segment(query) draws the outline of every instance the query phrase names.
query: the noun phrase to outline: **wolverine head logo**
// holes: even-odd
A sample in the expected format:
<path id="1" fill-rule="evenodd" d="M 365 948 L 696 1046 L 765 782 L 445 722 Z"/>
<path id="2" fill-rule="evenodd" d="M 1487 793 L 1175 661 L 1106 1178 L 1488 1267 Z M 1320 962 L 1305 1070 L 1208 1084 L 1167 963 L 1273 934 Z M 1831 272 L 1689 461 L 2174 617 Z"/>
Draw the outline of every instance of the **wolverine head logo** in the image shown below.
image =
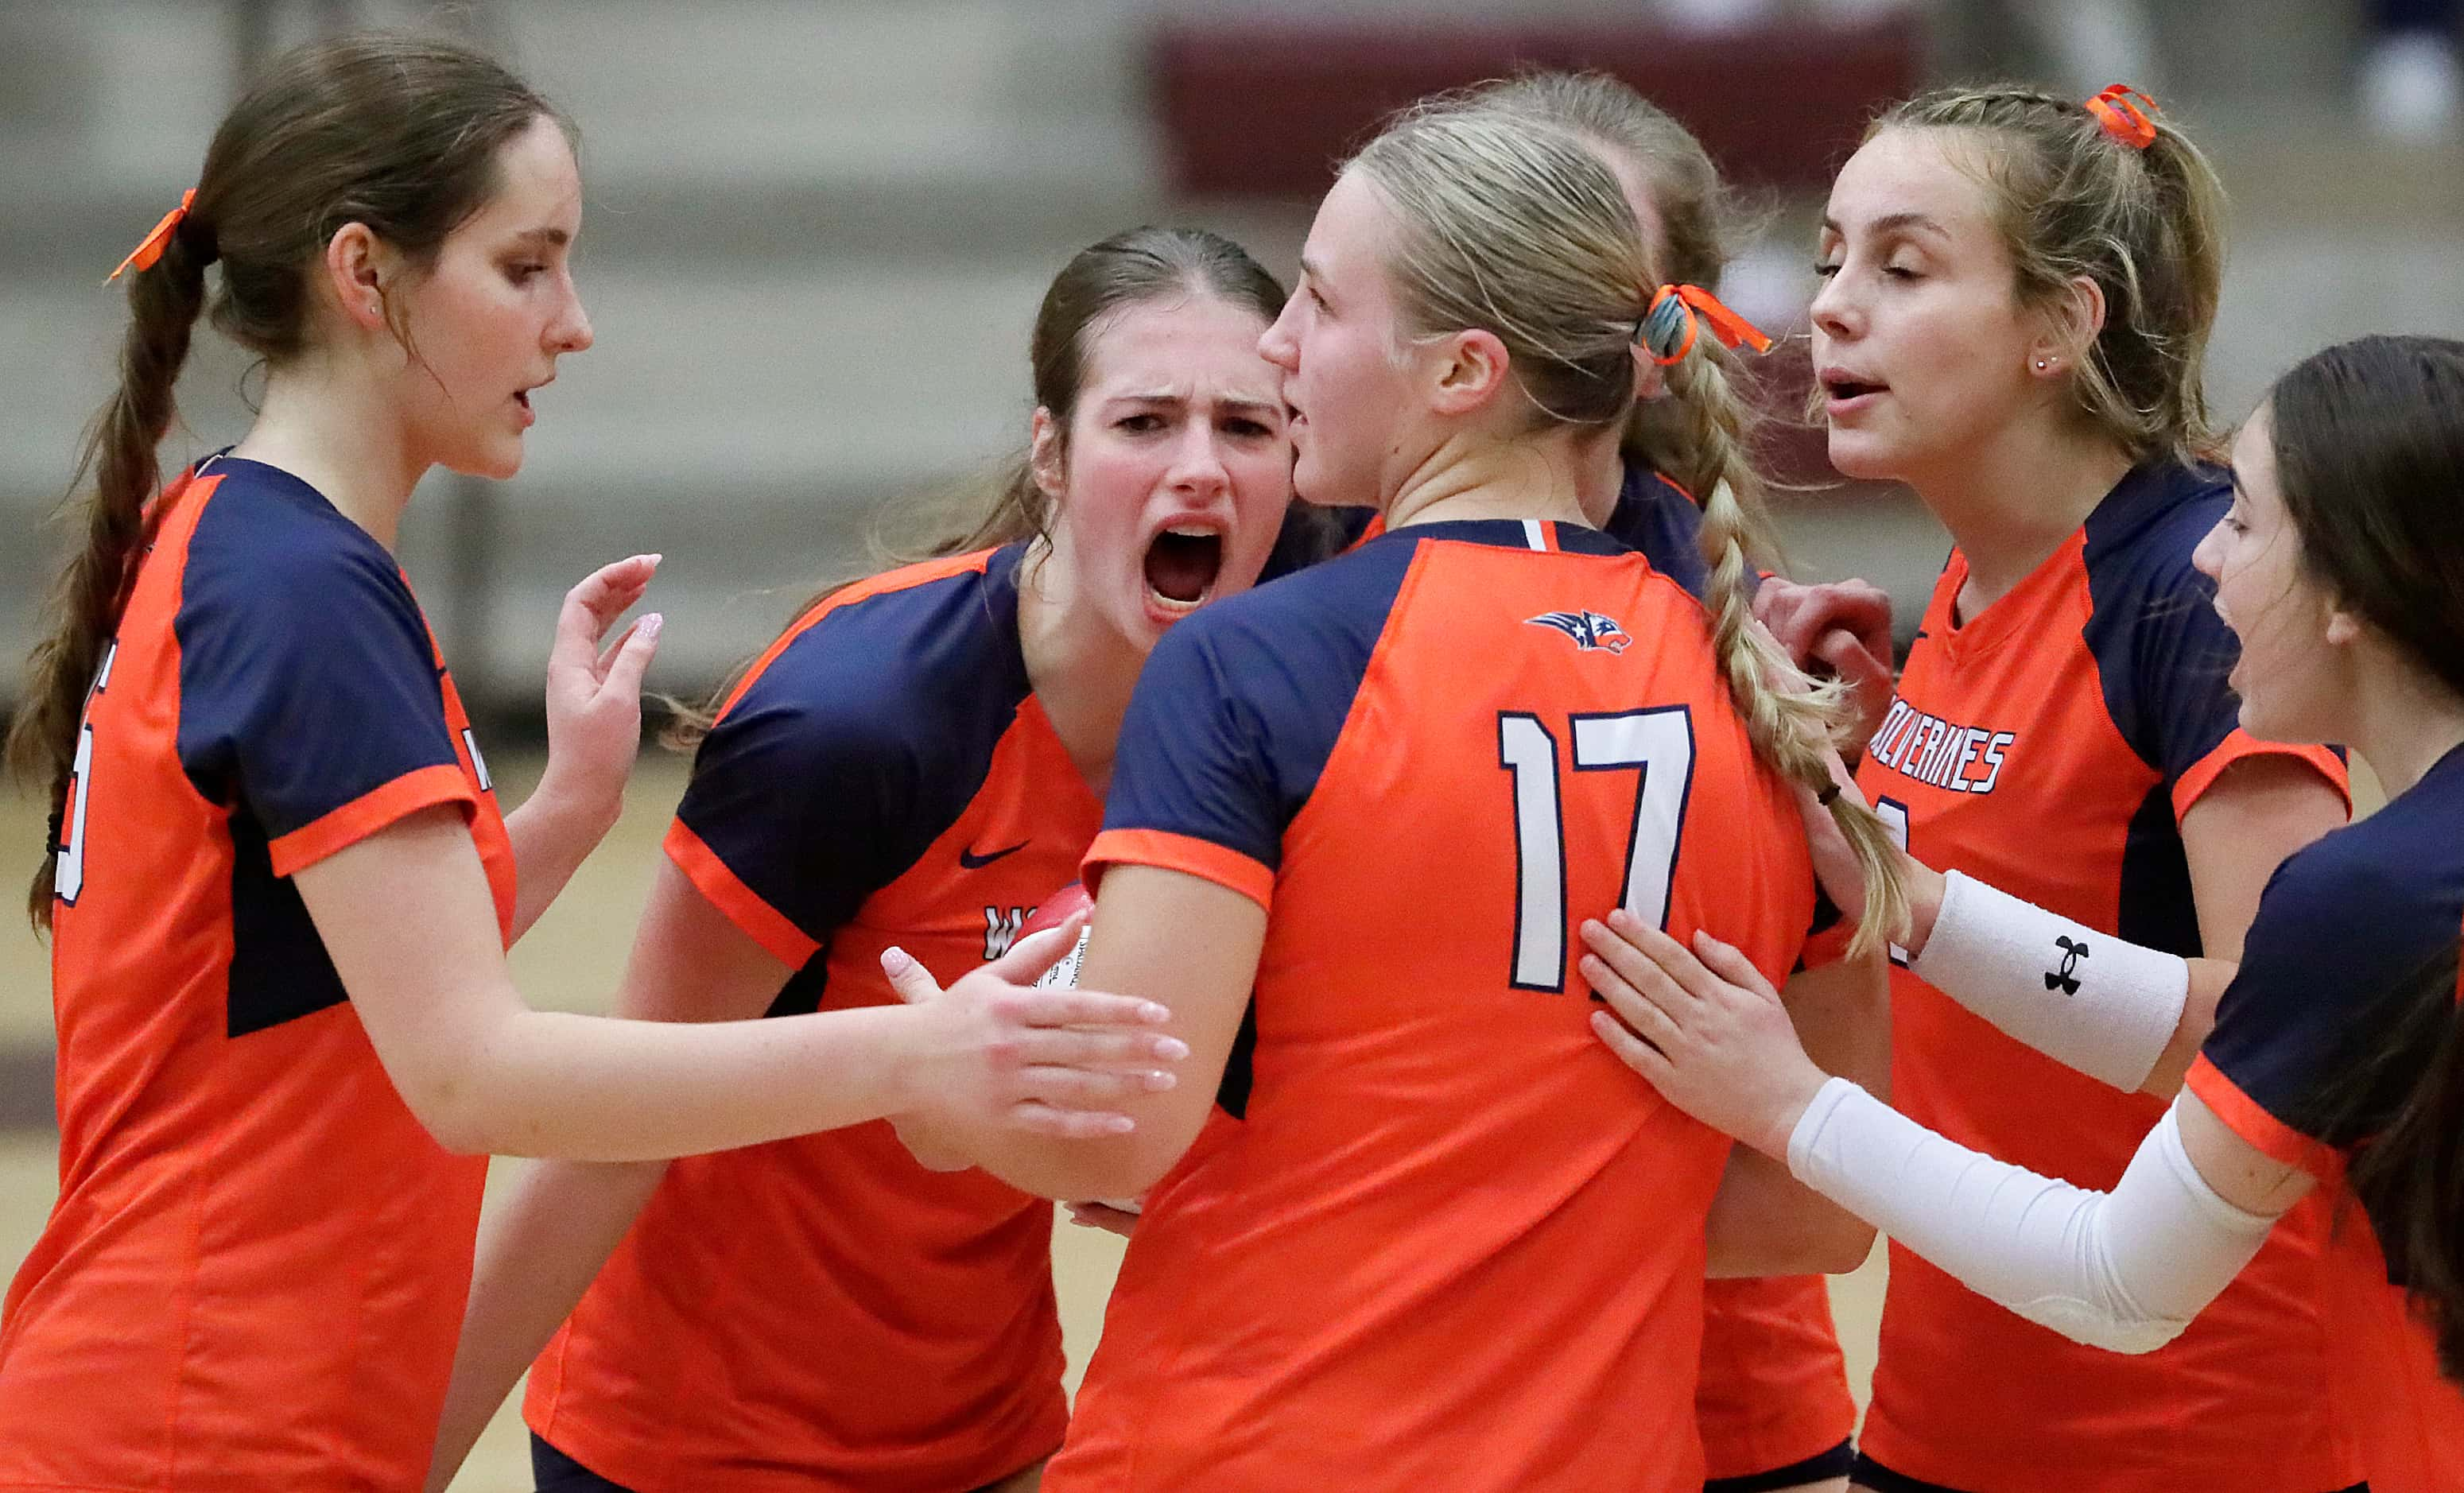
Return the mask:
<path id="1" fill-rule="evenodd" d="M 1581 651 L 1604 649 L 1619 654 L 1634 641 L 1617 622 L 1604 615 L 1588 610 L 1548 612 L 1527 620 L 1528 624 L 1557 628 L 1573 639 Z"/>

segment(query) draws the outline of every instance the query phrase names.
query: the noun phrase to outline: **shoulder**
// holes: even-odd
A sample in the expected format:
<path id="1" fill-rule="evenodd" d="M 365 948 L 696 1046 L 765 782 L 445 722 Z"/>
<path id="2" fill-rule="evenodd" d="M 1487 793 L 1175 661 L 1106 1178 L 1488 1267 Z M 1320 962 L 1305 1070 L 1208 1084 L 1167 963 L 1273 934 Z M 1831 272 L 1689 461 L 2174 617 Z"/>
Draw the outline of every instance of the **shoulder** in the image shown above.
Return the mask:
<path id="1" fill-rule="evenodd" d="M 773 730 L 782 726 L 845 743 L 918 742 L 967 735 L 966 725 L 979 715 L 997 737 L 1028 689 L 1017 630 L 1017 570 L 1020 549 L 1012 547 L 907 565 L 839 589 L 806 610 L 749 670 L 721 714 L 718 732 L 739 731 L 759 721 Z"/>
<path id="2" fill-rule="evenodd" d="M 319 627 L 369 605 L 416 619 L 420 612 L 397 562 L 374 538 L 341 514 L 317 490 L 287 472 L 253 462 L 225 460 L 208 471 L 215 479 L 187 542 L 181 592 L 184 618 L 203 610 L 246 613 L 279 608 L 295 619 L 313 619 Z"/>
<path id="3" fill-rule="evenodd" d="M 2340 989 L 2361 999 L 2395 980 L 2456 939 L 2464 913 L 2464 868 L 2454 849 L 2455 818 L 2402 802 L 2328 834 L 2287 858 L 2268 882 L 2248 936 L 2243 965 L 2251 985 L 2295 988 L 2299 999 L 2333 1003 Z"/>
<path id="4" fill-rule="evenodd" d="M 1408 532 L 1380 535 L 1343 554 L 1260 587 L 1211 604 L 1173 626 L 1157 648 L 1158 657 L 1169 649 L 1248 656 L 1296 649 L 1311 654 L 1328 643 L 1356 632 L 1363 622 L 1382 625 L 1417 552 L 1419 539 Z"/>
<path id="5" fill-rule="evenodd" d="M 2204 604 L 2207 585 L 2191 562 L 2194 550 L 2231 504 L 2231 475 L 2224 468 L 2209 464 L 2187 466 L 2163 458 L 2132 470 L 2086 519 L 2083 558 L 2100 616 L 2109 605 L 2191 594 Z"/>

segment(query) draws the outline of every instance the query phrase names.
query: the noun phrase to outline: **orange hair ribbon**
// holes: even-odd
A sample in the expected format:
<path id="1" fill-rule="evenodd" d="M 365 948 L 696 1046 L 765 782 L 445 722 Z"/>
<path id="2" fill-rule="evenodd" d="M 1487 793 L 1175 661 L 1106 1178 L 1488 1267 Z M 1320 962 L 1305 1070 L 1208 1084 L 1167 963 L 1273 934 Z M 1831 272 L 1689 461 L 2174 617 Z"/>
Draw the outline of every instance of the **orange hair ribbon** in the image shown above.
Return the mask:
<path id="1" fill-rule="evenodd" d="M 2095 117 L 2104 131 L 2120 142 L 2136 149 L 2145 150 L 2157 140 L 2158 130 L 2150 116 L 2161 111 L 2155 100 L 2130 85 L 2114 83 L 2084 102 L 2085 109 Z"/>
<path id="2" fill-rule="evenodd" d="M 195 187 L 185 190 L 180 204 L 165 214 L 106 279 L 107 285 L 132 268 L 142 273 L 152 268 L 159 260 L 169 238 L 187 215 L 193 202 Z"/>
<path id="3" fill-rule="evenodd" d="M 1769 350 L 1771 339 L 1710 293 L 1693 284 L 1660 286 L 1638 326 L 1638 338 L 1646 344 L 1654 362 L 1666 367 L 1683 361 L 1693 348 L 1702 321 L 1707 321 L 1715 338 L 1725 346 L 1750 345 L 1757 353 Z"/>

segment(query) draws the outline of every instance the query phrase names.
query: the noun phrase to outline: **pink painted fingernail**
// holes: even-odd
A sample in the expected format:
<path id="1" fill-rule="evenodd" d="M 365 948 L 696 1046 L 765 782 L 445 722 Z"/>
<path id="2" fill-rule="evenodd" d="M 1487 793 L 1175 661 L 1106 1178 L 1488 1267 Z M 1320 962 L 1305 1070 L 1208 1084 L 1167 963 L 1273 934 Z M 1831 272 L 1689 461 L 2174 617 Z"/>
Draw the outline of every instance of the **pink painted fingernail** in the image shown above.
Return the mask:
<path id="1" fill-rule="evenodd" d="M 1186 1043 L 1176 1038 L 1165 1037 L 1155 1041 L 1154 1049 L 1155 1056 L 1165 1060 L 1177 1062 L 1188 1057 L 1190 1050 Z"/>
<path id="2" fill-rule="evenodd" d="M 916 967 L 916 961 L 902 949 L 892 945 L 881 953 L 879 959 L 885 973 L 893 979 L 904 977 Z"/>

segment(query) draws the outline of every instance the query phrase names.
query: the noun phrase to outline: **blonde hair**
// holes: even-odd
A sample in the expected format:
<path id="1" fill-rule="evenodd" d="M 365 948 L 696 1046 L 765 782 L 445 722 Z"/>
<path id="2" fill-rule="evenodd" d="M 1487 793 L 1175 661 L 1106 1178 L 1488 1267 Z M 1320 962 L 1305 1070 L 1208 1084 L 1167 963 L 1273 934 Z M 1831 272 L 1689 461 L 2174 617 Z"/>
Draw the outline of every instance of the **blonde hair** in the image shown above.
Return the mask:
<path id="1" fill-rule="evenodd" d="M 1637 396 L 1636 334 L 1659 279 L 1635 217 L 1614 175 L 1579 132 L 1549 121 L 1455 97 L 1407 110 L 1348 164 L 1378 191 L 1397 220 L 1386 266 L 1406 332 L 1426 336 L 1475 326 L 1500 338 L 1521 388 L 1545 420 L 1595 428 L 1628 421 Z M 1831 748 L 1847 728 L 1840 686 L 1818 684 L 1793 665 L 1751 618 L 1745 537 L 1748 519 L 1738 490 L 1759 491 L 1741 439 L 1742 409 L 1718 363 L 1701 350 L 1706 337 L 1668 372 L 1671 393 L 1691 411 L 1714 476 L 1703 497 L 1705 548 L 1712 562 L 1713 645 L 1727 686 L 1758 757 L 1787 779 L 1817 792 L 1831 787 Z M 1869 954 L 1907 925 L 1907 900 L 1889 833 L 1872 811 L 1843 794 L 1829 808 L 1865 871 L 1867 912 L 1852 950 Z"/>
<path id="2" fill-rule="evenodd" d="M 2203 153 L 2161 113 L 2149 111 L 2154 140 L 2141 149 L 2113 137 L 2082 102 L 2030 88 L 1999 85 L 1938 90 L 1889 109 L 1867 129 L 1866 140 L 1894 127 L 1968 132 L 1978 143 L 1978 171 L 2016 273 L 2016 295 L 2023 307 L 2051 305 L 2080 276 L 2094 281 L 2107 303 L 2104 325 L 2071 376 L 2078 409 L 2136 461 L 2166 453 L 2183 461 L 2220 458 L 2223 442 L 2210 419 L 2203 383 L 2204 355 L 2218 303 L 2225 253 L 2224 189 Z"/>
<path id="3" fill-rule="evenodd" d="M 1744 231 L 1740 207 L 1704 145 L 1682 123 L 1619 79 L 1597 73 L 1532 72 L 1477 87 L 1462 97 L 1466 107 L 1491 109 L 1566 128 L 1613 161 L 1631 165 L 1641 179 L 1659 227 L 1658 243 L 1645 246 L 1661 280 L 1716 290 Z M 1636 403 L 1620 443 L 1622 453 L 1694 493 L 1706 493 L 1729 473 L 1751 528 L 1749 550 L 1759 559 L 1772 559 L 1759 482 L 1737 483 L 1715 432 L 1705 428 L 1705 410 L 1694 401 L 1661 400 Z M 1744 440 L 1751 435 L 1754 409 L 1749 401 L 1731 401 L 1725 429 Z M 1717 346 L 1702 349 L 1734 382 L 1739 370 L 1729 355 Z"/>

